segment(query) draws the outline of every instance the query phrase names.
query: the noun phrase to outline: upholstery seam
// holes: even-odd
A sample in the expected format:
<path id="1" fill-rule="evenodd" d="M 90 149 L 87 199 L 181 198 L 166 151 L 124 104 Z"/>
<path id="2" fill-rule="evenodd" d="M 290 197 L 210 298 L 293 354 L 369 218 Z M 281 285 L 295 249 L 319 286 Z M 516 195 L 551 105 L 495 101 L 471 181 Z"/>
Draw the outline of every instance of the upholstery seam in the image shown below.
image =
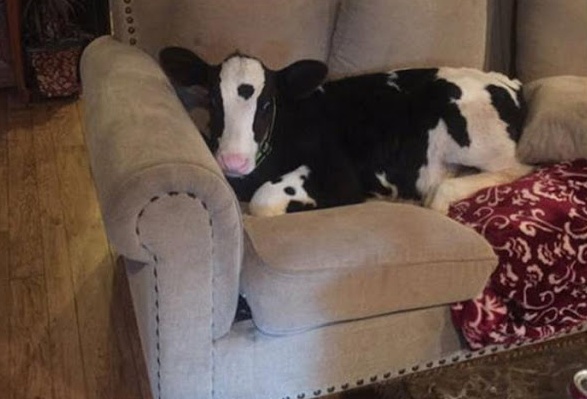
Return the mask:
<path id="1" fill-rule="evenodd" d="M 156 335 L 157 370 L 156 374 L 157 378 L 157 399 L 161 399 L 161 388 L 160 333 L 159 295 L 158 277 L 157 266 L 159 257 L 145 244 L 141 240 L 139 224 L 141 219 L 144 214 L 147 207 L 162 198 L 156 195 L 151 198 L 148 203 L 144 205 L 138 213 L 136 221 L 135 231 L 140 246 L 152 256 L 154 263 L 153 275 L 154 281 L 155 302 L 156 314 L 155 316 L 156 324 L 155 336 Z M 187 195 L 190 199 L 195 200 L 201 204 L 208 214 L 208 219 L 210 228 L 211 250 L 211 258 L 213 263 L 214 255 L 214 241 L 213 222 L 207 206 L 205 202 L 196 197 L 195 193 L 186 191 L 181 193 Z M 211 296 L 210 300 L 211 314 L 210 335 L 211 341 L 213 341 L 214 321 L 214 302 L 213 298 L 215 283 L 215 274 L 213 269 L 211 272 Z M 211 398 L 214 398 L 214 380 L 215 362 L 213 350 L 213 345 L 211 345 L 210 355 L 211 373 Z M 168 197 L 177 196 L 181 192 L 174 191 L 170 191 L 164 194 Z"/>

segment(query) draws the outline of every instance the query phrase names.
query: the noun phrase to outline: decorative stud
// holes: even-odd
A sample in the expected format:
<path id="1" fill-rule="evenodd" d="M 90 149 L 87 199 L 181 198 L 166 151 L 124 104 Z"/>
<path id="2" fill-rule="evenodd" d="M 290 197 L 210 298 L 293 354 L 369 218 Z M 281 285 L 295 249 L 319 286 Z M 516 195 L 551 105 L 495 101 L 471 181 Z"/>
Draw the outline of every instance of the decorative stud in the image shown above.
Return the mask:
<path id="1" fill-rule="evenodd" d="M 391 374 L 392 373 L 388 372 L 383 375 L 384 379 L 386 379 L 390 378 Z"/>
<path id="2" fill-rule="evenodd" d="M 129 41 L 130 44 L 132 45 L 136 45 L 137 41 L 135 38 L 131 38 Z"/>
<path id="3" fill-rule="evenodd" d="M 335 391 L 335 387 L 334 386 L 330 386 L 332 387 L 327 388 L 327 392 L 329 393 L 333 393 Z"/>
<path id="4" fill-rule="evenodd" d="M 126 14 L 131 14 L 132 12 L 132 8 L 130 7 L 125 7 L 125 10 L 124 10 Z"/>
<path id="5" fill-rule="evenodd" d="M 456 356 L 452 358 L 452 360 L 453 362 L 457 362 L 459 360 L 459 356 Z"/>
<path id="6" fill-rule="evenodd" d="M 442 365 L 444 365 L 446 363 L 446 359 L 441 359 L 440 361 L 439 359 L 439 364 Z"/>
<path id="7" fill-rule="evenodd" d="M 359 379 L 358 381 L 357 379 L 356 385 L 360 386 L 364 384 L 364 380 L 363 379 Z"/>
<path id="8" fill-rule="evenodd" d="M 301 393 L 297 395 L 297 398 L 299 399 L 303 399 L 305 398 L 305 394 L 303 393 Z"/>
<path id="9" fill-rule="evenodd" d="M 347 383 L 346 383 L 342 385 L 341 388 L 343 390 L 345 390 L 349 388 L 349 384 Z"/>
<path id="10" fill-rule="evenodd" d="M 479 353 L 480 356 L 484 355 L 486 353 L 485 350 L 480 350 Z"/>
<path id="11" fill-rule="evenodd" d="M 319 396 L 321 394 L 321 390 L 317 390 L 313 392 L 314 396 Z"/>
<path id="12" fill-rule="evenodd" d="M 134 27 L 130 27 L 129 26 L 128 31 L 130 34 L 134 34 L 135 30 L 135 29 Z"/>
<path id="13" fill-rule="evenodd" d="M 433 362 L 430 362 L 426 364 L 426 366 L 427 368 L 431 368 L 433 366 Z"/>
<path id="14" fill-rule="evenodd" d="M 415 365 L 417 366 L 413 366 L 412 368 L 412 372 L 413 370 L 414 372 L 419 370 L 419 366 Z"/>
<path id="15" fill-rule="evenodd" d="M 467 353 L 465 356 L 466 359 L 470 359 L 472 356 L 472 354 L 471 353 Z"/>
<path id="16" fill-rule="evenodd" d="M 133 18 L 129 16 L 129 17 L 126 18 L 127 23 L 130 24 L 134 23 L 134 19 Z"/>
<path id="17" fill-rule="evenodd" d="M 377 381 L 378 377 L 376 376 L 372 376 L 371 378 L 370 376 L 370 381 L 373 382 Z"/>
<path id="18" fill-rule="evenodd" d="M 124 3 L 129 4 L 131 1 L 132 0 L 124 0 Z"/>
<path id="19" fill-rule="evenodd" d="M 405 374 L 406 370 L 407 369 L 400 369 L 398 372 L 398 374 L 402 375 Z"/>

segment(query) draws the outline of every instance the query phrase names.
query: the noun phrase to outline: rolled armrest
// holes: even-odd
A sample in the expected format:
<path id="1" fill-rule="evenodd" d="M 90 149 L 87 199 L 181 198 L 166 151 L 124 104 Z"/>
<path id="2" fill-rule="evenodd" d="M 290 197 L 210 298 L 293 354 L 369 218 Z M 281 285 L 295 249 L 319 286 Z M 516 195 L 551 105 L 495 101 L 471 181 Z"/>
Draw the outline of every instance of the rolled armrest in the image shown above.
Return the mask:
<path id="1" fill-rule="evenodd" d="M 128 273 L 136 315 L 154 396 L 167 397 L 209 397 L 212 387 L 212 341 L 229 331 L 236 309 L 238 294 L 238 283 L 243 251 L 243 229 L 239 206 L 233 191 L 223 176 L 200 134 L 181 104 L 168 80 L 155 60 L 139 49 L 120 43 L 109 37 L 100 37 L 87 47 L 81 59 L 81 74 L 83 85 L 85 131 L 92 170 L 109 240 L 117 251 L 127 259 Z"/>
<path id="2" fill-rule="evenodd" d="M 166 248 L 151 248 L 142 241 L 139 232 L 139 219 L 149 204 L 165 196 L 184 195 L 201 203 L 200 211 L 207 212 L 206 225 L 197 230 L 206 235 L 212 225 L 210 241 L 213 251 L 212 264 L 216 285 L 214 289 L 215 302 L 234 301 L 235 307 L 238 290 L 238 277 L 242 256 L 243 229 L 239 206 L 233 191 L 223 176 L 200 134 L 177 98 L 171 85 L 155 60 L 139 49 L 120 43 L 109 37 L 101 37 L 89 45 L 82 56 L 81 65 L 85 110 L 86 137 L 92 170 L 109 239 L 117 251 L 127 258 L 144 263 L 152 262 L 156 251 L 164 252 Z M 160 247 L 181 239 L 176 235 L 184 233 L 172 226 L 160 226 L 167 229 Z M 224 321 L 215 323 L 215 336 L 229 330 L 230 317 L 226 316 Z M 181 212 L 181 208 L 170 208 L 170 212 Z"/>
<path id="3" fill-rule="evenodd" d="M 119 253 L 135 260 L 146 262 L 150 256 L 136 239 L 135 229 L 138 212 L 153 198 L 168 193 L 179 192 L 195 194 L 206 205 L 213 219 L 223 218 L 216 221 L 218 225 L 230 224 L 233 228 L 230 234 L 234 249 L 231 264 L 237 262 L 242 240 L 242 233 L 238 203 L 232 190 L 219 169 L 207 146 L 178 99 L 171 85 L 155 60 L 139 49 L 118 42 L 108 36 L 97 39 L 86 48 L 81 61 L 81 70 L 85 107 L 86 140 L 89 149 L 91 165 L 109 238 Z"/>

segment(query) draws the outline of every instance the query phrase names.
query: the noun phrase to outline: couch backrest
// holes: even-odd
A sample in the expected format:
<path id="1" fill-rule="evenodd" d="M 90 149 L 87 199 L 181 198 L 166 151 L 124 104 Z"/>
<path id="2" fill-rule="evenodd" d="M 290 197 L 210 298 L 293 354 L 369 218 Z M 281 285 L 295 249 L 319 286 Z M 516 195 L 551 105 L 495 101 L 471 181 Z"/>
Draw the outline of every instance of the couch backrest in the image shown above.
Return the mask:
<path id="1" fill-rule="evenodd" d="M 236 50 L 257 56 L 272 68 L 282 67 L 297 59 L 312 58 L 328 62 L 333 76 L 411 66 L 434 66 L 447 65 L 499 69 L 507 69 L 507 62 L 491 63 L 489 55 L 499 53 L 497 59 L 503 59 L 501 46 L 491 34 L 496 13 L 494 9 L 514 0 L 357 0 L 175 0 L 171 1 L 151 0 L 111 0 L 114 34 L 119 40 L 141 47 L 154 57 L 163 46 L 178 45 L 190 48 L 210 62 L 217 63 Z"/>
<path id="2" fill-rule="evenodd" d="M 271 68 L 279 68 L 301 58 L 310 58 L 326 61 L 328 57 L 331 37 L 334 26 L 338 0 L 117 0 L 111 2 L 114 35 L 121 41 L 139 46 L 154 57 L 163 46 L 178 45 L 191 49 L 211 63 L 219 63 L 227 56 L 237 51 L 253 55 L 261 59 Z"/>
<path id="3" fill-rule="evenodd" d="M 587 76 L 587 0 L 518 0 L 517 19 L 517 36 L 516 63 L 518 76 L 524 83 L 543 77 L 558 75 L 580 75 Z"/>
<path id="4" fill-rule="evenodd" d="M 488 5 L 486 0 L 444 0 L 440 1 L 420 0 L 374 0 L 364 1 L 351 0 L 342 2 L 334 34 L 329 64 L 332 75 L 345 75 L 368 71 L 378 71 L 393 68 L 420 66 L 466 66 L 484 69 L 486 62 L 486 54 L 488 39 Z"/>

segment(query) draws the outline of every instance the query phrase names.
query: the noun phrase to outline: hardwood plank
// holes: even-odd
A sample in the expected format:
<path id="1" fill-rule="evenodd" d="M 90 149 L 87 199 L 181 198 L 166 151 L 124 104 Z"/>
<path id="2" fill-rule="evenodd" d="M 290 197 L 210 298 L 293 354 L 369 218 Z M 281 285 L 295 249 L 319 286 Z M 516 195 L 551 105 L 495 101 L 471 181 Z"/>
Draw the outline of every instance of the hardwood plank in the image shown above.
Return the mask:
<path id="1" fill-rule="evenodd" d="M 78 101 L 59 104 L 59 106 L 52 109 L 51 116 L 51 122 L 60 127 L 60 129 L 54 131 L 53 134 L 54 143 L 57 148 L 76 146 L 85 146 L 85 141 L 80 122 L 80 113 L 78 109 Z"/>
<path id="2" fill-rule="evenodd" d="M 8 259 L 9 255 L 8 236 L 7 232 L 0 231 L 0 392 L 4 392 L 10 394 L 10 333 L 10 321 L 11 301 L 9 279 L 9 268 Z"/>
<path id="3" fill-rule="evenodd" d="M 0 93 L 0 231 L 8 232 L 8 164 L 7 141 L 7 133 L 8 129 L 7 122 L 7 102 L 6 93 Z"/>
<path id="4" fill-rule="evenodd" d="M 113 265 L 89 168 L 85 147 L 64 145 L 56 149 L 57 161 L 60 179 L 60 189 L 63 202 L 67 204 L 64 212 L 70 258 L 73 271 L 74 288 L 77 294 L 78 318 L 84 364 L 89 398 L 140 398 L 136 372 L 128 354 L 130 347 L 124 325 L 120 323 L 119 306 L 115 297 Z"/>
<path id="5" fill-rule="evenodd" d="M 8 122 L 7 137 L 9 173 L 8 180 L 9 238 L 11 253 L 10 272 L 11 278 L 22 278 L 37 275 L 42 275 L 43 271 L 42 241 L 40 231 L 37 226 L 39 218 L 37 188 L 33 136 L 31 121 L 31 111 L 27 109 L 11 109 L 8 115 Z"/>
<path id="6" fill-rule="evenodd" d="M 55 398 L 87 398 L 86 392 L 79 333 L 76 314 L 76 307 L 63 213 L 63 204 L 60 197 L 57 167 L 52 138 L 52 131 L 61 129 L 60 124 L 50 118 L 51 110 L 46 105 L 34 108 L 33 117 L 34 146 L 40 213 L 40 227 L 42 234 L 44 267 L 46 279 L 49 325 L 51 344 L 50 358 Z"/>
<path id="7" fill-rule="evenodd" d="M 12 388 L 11 399 L 28 399 L 32 398 L 45 399 L 53 398 L 50 362 L 50 341 L 47 316 L 47 307 L 44 276 L 40 275 L 34 275 L 29 277 L 10 280 L 10 287 L 12 306 L 10 321 L 10 364 L 11 368 L 10 377 Z"/>

